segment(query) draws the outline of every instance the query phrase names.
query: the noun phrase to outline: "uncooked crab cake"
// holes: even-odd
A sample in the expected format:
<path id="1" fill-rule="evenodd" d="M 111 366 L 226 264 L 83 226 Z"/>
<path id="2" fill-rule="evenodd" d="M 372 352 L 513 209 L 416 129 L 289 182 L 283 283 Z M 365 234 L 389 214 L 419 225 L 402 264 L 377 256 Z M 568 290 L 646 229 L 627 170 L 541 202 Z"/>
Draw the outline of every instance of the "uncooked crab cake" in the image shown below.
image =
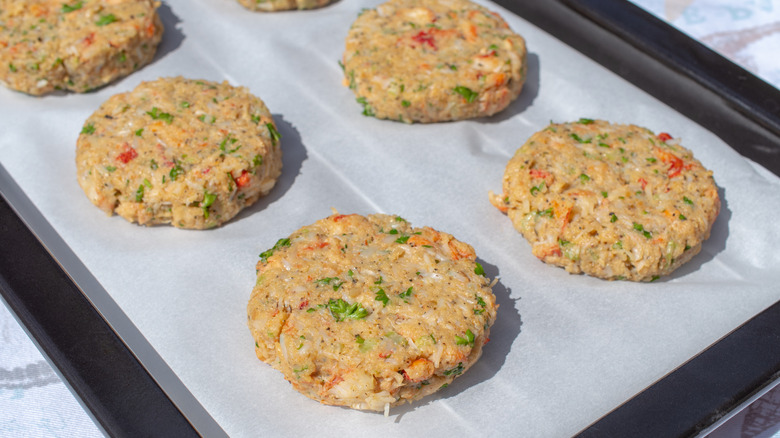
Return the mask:
<path id="1" fill-rule="evenodd" d="M 350 28 L 343 57 L 344 84 L 354 91 L 365 115 L 408 122 L 428 123 L 489 116 L 503 110 L 520 94 L 526 75 L 526 48 L 524 39 L 513 32 L 499 15 L 467 0 L 391 0 L 373 9 L 364 10 Z"/>
<path id="2" fill-rule="evenodd" d="M 257 11 L 267 12 L 289 10 L 300 10 L 320 8 L 331 3 L 336 0 L 238 0 L 239 3 L 250 10 Z"/>
<path id="3" fill-rule="evenodd" d="M 10 88 L 34 95 L 41 95 L 56 89 L 65 89 L 77 92 L 85 92 L 104 85 L 149 63 L 153 58 L 163 33 L 163 26 L 157 13 L 160 2 L 148 0 L 1 0 L 0 5 L 0 81 Z"/>
<path id="4" fill-rule="evenodd" d="M 86 120 L 77 142 L 76 161 L 78 182 L 90 200 L 109 215 L 115 213 L 132 222 L 148 225 L 169 223 L 177 227 L 200 229 L 218 226 L 271 190 L 282 170 L 280 137 L 270 113 L 261 99 L 253 95 L 245 88 L 222 83 L 176 77 L 142 83 L 132 91 L 112 96 Z"/>
<path id="5" fill-rule="evenodd" d="M 257 269 L 257 281 L 248 304 L 248 322 L 258 358 L 281 371 L 294 388 L 309 397 L 326 404 L 378 411 L 426 396 L 445 386 L 472 366 L 480 356 L 496 316 L 495 297 L 471 246 L 430 227 L 414 228 L 401 217 L 379 214 L 366 216 L 334 214 L 279 240 L 273 248 L 261 254 Z"/>
<path id="6" fill-rule="evenodd" d="M 516 152 L 507 165 L 503 181 L 503 195 L 491 195 L 491 202 L 510 217 L 515 227 L 531 243 L 533 254 L 544 262 L 563 267 L 570 273 L 580 273 L 611 280 L 651 281 L 675 270 L 699 252 L 719 212 L 720 202 L 712 172 L 704 168 L 691 152 L 665 132 L 657 135 L 647 129 L 632 125 L 611 124 L 601 120 L 581 119 L 577 122 L 554 124 L 535 134 Z"/>

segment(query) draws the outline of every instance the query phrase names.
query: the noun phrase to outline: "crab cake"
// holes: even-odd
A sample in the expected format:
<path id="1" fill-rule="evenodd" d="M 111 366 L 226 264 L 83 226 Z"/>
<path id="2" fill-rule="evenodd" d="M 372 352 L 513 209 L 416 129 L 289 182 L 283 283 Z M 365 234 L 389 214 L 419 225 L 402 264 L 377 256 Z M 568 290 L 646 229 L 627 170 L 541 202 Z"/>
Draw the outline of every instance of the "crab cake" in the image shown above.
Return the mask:
<path id="1" fill-rule="evenodd" d="M 415 228 L 400 217 L 379 214 L 367 216 L 334 214 L 279 240 L 273 248 L 262 253 L 257 268 L 257 281 L 248 304 L 248 324 L 253 337 L 258 358 L 280 370 L 297 391 L 322 403 L 367 410 L 386 410 L 391 406 L 421 398 L 445 386 L 472 366 L 480 356 L 496 316 L 495 297 L 471 246 L 431 227 Z"/>
<path id="2" fill-rule="evenodd" d="M 531 243 L 533 254 L 544 262 L 563 267 L 570 273 L 580 273 L 611 280 L 651 281 L 672 272 L 699 252 L 719 212 L 720 200 L 712 174 L 668 133 L 655 134 L 647 129 L 632 125 L 611 124 L 604 121 L 581 119 L 574 123 L 553 124 L 532 136 L 509 161 L 503 179 L 503 196 L 491 195 L 491 202 L 510 217 L 515 227 Z"/>
<path id="3" fill-rule="evenodd" d="M 77 92 L 86 92 L 124 76 L 149 63 L 153 58 L 163 33 L 163 26 L 157 13 L 160 2 L 149 0 L 0 0 L 0 81 L 10 88 L 34 95 L 40 95 L 56 89 L 65 89 Z"/>
<path id="4" fill-rule="evenodd" d="M 500 16 L 467 0 L 391 0 L 373 9 L 363 10 L 348 32 L 343 58 L 344 84 L 354 91 L 365 115 L 402 121 L 428 123 L 489 116 L 507 107 L 520 94 L 526 75 L 526 48 L 524 39 L 512 31 Z"/>
<path id="5" fill-rule="evenodd" d="M 336 0 L 237 0 L 240 4 L 249 9 L 255 11 L 269 12 L 287 10 L 299 10 L 320 8 L 331 3 Z"/>
<path id="6" fill-rule="evenodd" d="M 108 214 L 116 213 L 129 221 L 147 225 L 170 223 L 176 227 L 200 229 L 218 226 L 271 190 L 282 170 L 280 136 L 269 111 L 262 100 L 250 94 L 246 88 L 220 83 L 176 77 L 144 82 L 132 91 L 111 96 L 85 123 L 77 142 L 76 161 L 78 182 L 91 201 Z"/>

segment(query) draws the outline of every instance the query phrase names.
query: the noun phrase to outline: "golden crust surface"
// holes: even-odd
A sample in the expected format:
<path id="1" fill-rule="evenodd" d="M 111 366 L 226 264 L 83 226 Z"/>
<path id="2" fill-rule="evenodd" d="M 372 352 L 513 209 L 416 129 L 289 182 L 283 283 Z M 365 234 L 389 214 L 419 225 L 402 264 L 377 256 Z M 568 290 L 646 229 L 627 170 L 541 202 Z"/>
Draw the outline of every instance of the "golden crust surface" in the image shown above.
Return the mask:
<path id="1" fill-rule="evenodd" d="M 429 123 L 489 116 L 506 108 L 520 94 L 526 75 L 526 48 L 524 39 L 512 31 L 499 15 L 467 0 L 390 0 L 374 9 L 364 10 L 350 28 L 343 57 L 344 84 L 354 91 L 366 115 L 410 123 L 415 122 Z"/>
<path id="2" fill-rule="evenodd" d="M 144 82 L 130 92 L 114 95 L 86 120 L 77 142 L 76 161 L 78 182 L 91 201 L 109 215 L 115 213 L 130 221 L 145 225 L 171 224 L 177 227 L 199 229 L 219 226 L 272 189 L 282 168 L 280 138 L 270 112 L 261 99 L 254 96 L 245 88 L 231 86 L 226 82 L 220 83 L 176 77 Z"/>
<path id="3" fill-rule="evenodd" d="M 502 195 L 491 195 L 491 202 L 510 217 L 515 227 L 531 243 L 533 254 L 544 262 L 563 267 L 570 273 L 583 273 L 600 278 L 650 281 L 672 272 L 699 252 L 719 212 L 720 202 L 712 172 L 704 168 L 691 152 L 666 133 L 656 135 L 647 129 L 632 125 L 622 125 L 581 118 L 579 122 L 553 124 L 532 136 L 515 154 L 506 167 Z"/>
<path id="4" fill-rule="evenodd" d="M 482 273 L 472 247 L 430 227 L 415 228 L 398 216 L 380 215 L 334 215 L 303 227 L 262 254 L 257 267 L 257 281 L 248 304 L 248 324 L 254 340 L 257 357 L 281 371 L 296 390 L 325 404 L 348 406 L 356 409 L 375 410 L 417 399 L 437 391 L 477 362 L 496 316 L 496 305 L 490 282 Z"/>
<path id="5" fill-rule="evenodd" d="M 85 92 L 127 75 L 152 61 L 163 32 L 163 26 L 157 12 L 160 3 L 152 0 L 1 0 L 0 8 L 0 81 L 10 88 L 34 95 L 41 95 L 57 89 Z"/>

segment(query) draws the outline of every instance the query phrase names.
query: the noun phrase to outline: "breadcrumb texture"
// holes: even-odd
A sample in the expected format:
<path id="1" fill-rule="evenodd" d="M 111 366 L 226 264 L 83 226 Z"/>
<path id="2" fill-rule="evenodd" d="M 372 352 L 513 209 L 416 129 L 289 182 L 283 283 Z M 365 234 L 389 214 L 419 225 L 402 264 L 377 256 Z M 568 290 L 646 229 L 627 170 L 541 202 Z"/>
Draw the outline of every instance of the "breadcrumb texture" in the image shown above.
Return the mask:
<path id="1" fill-rule="evenodd" d="M 350 29 L 346 41 L 346 49 L 343 56 L 344 84 L 354 91 L 365 115 L 411 123 L 418 122 L 426 123 L 465 119 L 492 115 L 504 109 L 520 94 L 526 75 L 526 47 L 524 39 L 512 31 L 499 15 L 467 0 L 391 0 L 373 9 L 363 10 Z"/>
<path id="2" fill-rule="evenodd" d="M 288 10 L 300 10 L 320 8 L 331 3 L 336 0 L 238 0 L 239 3 L 248 9 L 255 11 L 268 12 Z"/>
<path id="3" fill-rule="evenodd" d="M 77 140 L 76 161 L 78 182 L 92 203 L 110 215 L 114 213 L 130 221 L 145 225 L 170 224 L 182 228 L 204 229 L 220 225 L 270 191 L 281 172 L 282 154 L 279 135 L 270 112 L 261 99 L 251 94 L 246 88 L 232 86 L 226 82 L 220 83 L 176 77 L 144 82 L 130 92 L 114 95 L 87 119 Z"/>
<path id="4" fill-rule="evenodd" d="M 491 194 L 491 202 L 510 217 L 515 227 L 531 243 L 533 254 L 544 262 L 563 267 L 570 273 L 580 273 L 611 280 L 651 281 L 669 274 L 696 255 L 709 235 L 720 208 L 720 200 L 712 172 L 704 168 L 691 152 L 666 133 L 656 134 L 639 126 L 614 124 L 601 120 L 580 119 L 580 122 L 553 124 L 535 134 L 517 151 L 506 167 L 503 181 L 504 193 L 500 195 Z"/>
<path id="5" fill-rule="evenodd" d="M 160 2 L 150 0 L 0 0 L 0 81 L 10 88 L 33 95 L 41 95 L 57 89 L 86 92 L 107 84 L 134 71 L 151 62 L 163 33 L 163 26 L 157 12 Z"/>
<path id="6" fill-rule="evenodd" d="M 379 214 L 367 216 L 335 214 L 297 231 L 262 254 L 257 267 L 257 281 L 248 304 L 248 325 L 254 338 L 257 357 L 280 371 L 296 390 L 321 403 L 375 411 L 424 397 L 449 384 L 477 361 L 495 320 L 497 307 L 490 282 L 481 272 L 473 248 L 447 234 L 428 227 L 415 228 L 400 217 Z"/>

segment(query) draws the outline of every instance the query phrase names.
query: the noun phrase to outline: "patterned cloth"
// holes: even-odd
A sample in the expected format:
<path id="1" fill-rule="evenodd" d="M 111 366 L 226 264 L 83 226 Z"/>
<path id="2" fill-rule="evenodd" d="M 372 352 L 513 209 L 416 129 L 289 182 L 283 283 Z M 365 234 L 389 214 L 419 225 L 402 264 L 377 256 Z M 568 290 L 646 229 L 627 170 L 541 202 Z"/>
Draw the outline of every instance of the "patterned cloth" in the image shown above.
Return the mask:
<path id="1" fill-rule="evenodd" d="M 45 360 L 6 308 L 0 304 L 0 437 L 85 437 L 102 436 L 100 431 Z M 633 0 L 640 6 L 677 27 L 780 89 L 780 0 Z M 741 437 L 780 438 L 780 385 L 735 416 L 711 434 L 712 438 Z"/>

